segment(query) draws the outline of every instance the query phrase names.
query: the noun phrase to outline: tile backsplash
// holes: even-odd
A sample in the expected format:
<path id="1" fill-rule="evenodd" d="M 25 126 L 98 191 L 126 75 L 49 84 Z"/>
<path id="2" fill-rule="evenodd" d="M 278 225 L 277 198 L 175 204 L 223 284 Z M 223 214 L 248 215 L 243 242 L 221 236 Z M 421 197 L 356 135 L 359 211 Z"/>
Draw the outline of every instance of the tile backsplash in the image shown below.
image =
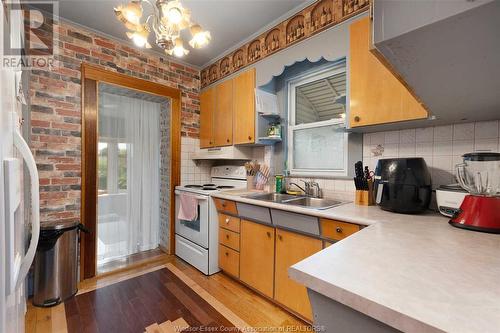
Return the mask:
<path id="1" fill-rule="evenodd" d="M 212 164 L 211 161 L 195 161 L 190 158 L 190 153 L 195 152 L 199 147 L 199 139 L 195 138 L 185 137 L 181 137 L 181 185 L 192 184 L 201 184 L 210 182 L 210 169 Z"/>
<path id="2" fill-rule="evenodd" d="M 374 169 L 379 158 L 410 157 L 423 157 L 431 172 L 434 187 L 455 182 L 454 173 L 455 165 L 461 162 L 463 153 L 478 151 L 488 151 L 499 152 L 500 146 L 500 136 L 499 121 L 468 123 L 394 131 L 368 133 L 363 136 L 363 163 Z"/>

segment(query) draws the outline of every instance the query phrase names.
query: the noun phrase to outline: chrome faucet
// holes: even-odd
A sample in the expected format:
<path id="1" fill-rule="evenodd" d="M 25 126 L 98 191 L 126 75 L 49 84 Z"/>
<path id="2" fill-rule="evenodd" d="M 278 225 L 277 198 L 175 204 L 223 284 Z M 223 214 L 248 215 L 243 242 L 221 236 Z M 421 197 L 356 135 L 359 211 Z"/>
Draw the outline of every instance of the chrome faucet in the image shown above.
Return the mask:
<path id="1" fill-rule="evenodd" d="M 309 181 L 300 179 L 302 180 L 299 180 L 304 183 L 304 187 L 302 187 L 296 183 L 292 182 L 289 183 L 290 185 L 294 185 L 304 192 L 306 196 L 312 197 L 315 198 L 322 198 L 322 191 L 318 183 L 313 180 L 309 180 Z"/>

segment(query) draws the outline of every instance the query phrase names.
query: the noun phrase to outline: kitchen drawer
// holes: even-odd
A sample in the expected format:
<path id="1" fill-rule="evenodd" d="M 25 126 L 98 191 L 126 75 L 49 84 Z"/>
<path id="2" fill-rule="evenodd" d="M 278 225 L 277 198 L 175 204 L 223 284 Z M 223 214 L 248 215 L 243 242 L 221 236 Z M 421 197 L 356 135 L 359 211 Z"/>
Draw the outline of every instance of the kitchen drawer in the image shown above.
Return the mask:
<path id="1" fill-rule="evenodd" d="M 240 231 L 240 219 L 237 217 L 235 217 L 219 213 L 218 216 L 219 222 L 219 226 L 222 228 L 230 230 L 234 232 L 239 233 Z"/>
<path id="2" fill-rule="evenodd" d="M 219 243 L 237 251 L 239 251 L 240 247 L 240 234 L 237 233 L 223 228 L 219 228 Z"/>
<path id="3" fill-rule="evenodd" d="M 242 218 L 247 219 L 251 221 L 255 221 L 262 222 L 268 224 L 272 224 L 271 219 L 270 210 L 269 208 L 237 202 L 237 207 L 238 215 Z"/>
<path id="4" fill-rule="evenodd" d="M 220 199 L 214 198 L 215 205 L 218 212 L 224 212 L 233 215 L 238 215 L 238 214 L 235 201 L 224 200 L 226 199 Z"/>
<path id="5" fill-rule="evenodd" d="M 341 240 L 347 237 L 360 230 L 360 226 L 359 225 L 343 222 L 336 221 L 334 220 L 322 219 L 320 220 L 322 231 L 322 236 L 335 240 Z"/>
<path id="6" fill-rule="evenodd" d="M 238 278 L 239 278 L 239 253 L 223 245 L 219 245 L 219 267 L 225 272 Z"/>
<path id="7" fill-rule="evenodd" d="M 319 227 L 318 218 L 313 216 L 306 215 L 289 212 L 280 210 L 271 209 L 272 220 L 274 225 L 279 226 L 285 227 L 285 228 L 313 235 L 319 236 Z"/>

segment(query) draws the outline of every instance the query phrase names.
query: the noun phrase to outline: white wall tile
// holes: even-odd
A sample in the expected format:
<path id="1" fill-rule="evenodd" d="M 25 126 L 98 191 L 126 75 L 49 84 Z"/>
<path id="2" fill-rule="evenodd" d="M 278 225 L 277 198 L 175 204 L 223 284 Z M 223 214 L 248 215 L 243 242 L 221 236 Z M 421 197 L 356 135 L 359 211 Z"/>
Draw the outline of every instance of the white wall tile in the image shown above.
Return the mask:
<path id="1" fill-rule="evenodd" d="M 499 134 L 498 121 L 490 121 L 486 122 L 479 122 L 475 123 L 475 138 L 476 140 L 481 139 L 495 139 L 499 137 Z"/>
<path id="2" fill-rule="evenodd" d="M 456 140 L 458 141 L 453 141 L 453 146 L 452 151 L 453 149 L 453 155 L 462 155 L 466 153 L 472 152 L 474 149 L 474 141 L 472 140 Z"/>
<path id="3" fill-rule="evenodd" d="M 475 129 L 474 123 L 465 123 L 463 124 L 457 124 L 453 125 L 453 140 L 473 140 L 474 138 L 474 127 Z"/>
<path id="4" fill-rule="evenodd" d="M 498 144 L 497 139 L 478 139 L 475 141 L 474 150 L 477 151 L 490 151 L 494 152 L 498 151 Z"/>
<path id="5" fill-rule="evenodd" d="M 433 143 L 431 142 L 418 142 L 420 143 L 416 143 L 416 156 L 432 155 L 433 153 Z"/>
<path id="6" fill-rule="evenodd" d="M 385 132 L 384 139 L 384 143 L 389 144 L 399 143 L 399 139 L 400 135 L 399 131 L 388 131 L 390 132 Z"/>
<path id="7" fill-rule="evenodd" d="M 452 150 L 452 141 L 441 141 L 443 142 L 438 142 L 434 143 L 433 151 L 433 155 L 436 156 L 449 156 L 453 155 Z"/>
<path id="8" fill-rule="evenodd" d="M 425 128 L 417 128 L 416 131 L 416 142 L 433 142 L 434 140 L 434 128 L 432 127 L 429 127 Z"/>
<path id="9" fill-rule="evenodd" d="M 434 142 L 447 141 L 451 141 L 453 137 L 453 126 L 451 125 L 447 125 L 445 126 L 440 126 L 434 127 Z"/>
<path id="10" fill-rule="evenodd" d="M 401 130 L 400 133 L 400 141 L 398 141 L 402 144 L 412 144 L 416 142 L 416 130 L 414 129 L 409 129 L 405 130 Z"/>

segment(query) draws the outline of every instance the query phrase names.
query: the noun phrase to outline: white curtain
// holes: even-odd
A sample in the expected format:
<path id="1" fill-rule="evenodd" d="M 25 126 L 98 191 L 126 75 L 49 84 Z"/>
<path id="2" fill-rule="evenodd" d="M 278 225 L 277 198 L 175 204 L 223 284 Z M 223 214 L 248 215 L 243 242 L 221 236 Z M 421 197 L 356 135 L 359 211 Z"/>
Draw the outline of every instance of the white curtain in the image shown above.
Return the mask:
<path id="1" fill-rule="evenodd" d="M 99 96 L 100 100 L 99 115 L 99 141 L 118 142 L 123 147 L 125 143 L 127 148 L 126 167 L 126 189 L 121 189 L 108 183 L 108 196 L 117 196 L 122 197 L 121 204 L 116 204 L 116 200 L 105 200 L 99 199 L 99 218 L 102 212 L 109 212 L 113 210 L 115 215 L 120 217 L 120 227 L 115 229 L 117 233 L 108 237 L 119 238 L 119 256 L 128 255 L 158 247 L 159 242 L 160 184 L 159 168 L 160 164 L 160 116 L 161 104 L 144 100 L 139 97 L 134 98 L 101 91 Z M 117 162 L 108 157 L 108 170 L 113 170 Z M 114 253 L 103 253 L 104 257 L 116 256 L 116 251 L 109 251 Z M 114 178 L 109 171 L 108 181 L 115 182 Z M 114 207 L 107 207 L 108 203 L 114 202 Z M 102 229 L 99 224 L 98 233 Z M 115 189 L 117 193 L 110 193 Z M 97 238 L 101 239 L 99 233 Z"/>

